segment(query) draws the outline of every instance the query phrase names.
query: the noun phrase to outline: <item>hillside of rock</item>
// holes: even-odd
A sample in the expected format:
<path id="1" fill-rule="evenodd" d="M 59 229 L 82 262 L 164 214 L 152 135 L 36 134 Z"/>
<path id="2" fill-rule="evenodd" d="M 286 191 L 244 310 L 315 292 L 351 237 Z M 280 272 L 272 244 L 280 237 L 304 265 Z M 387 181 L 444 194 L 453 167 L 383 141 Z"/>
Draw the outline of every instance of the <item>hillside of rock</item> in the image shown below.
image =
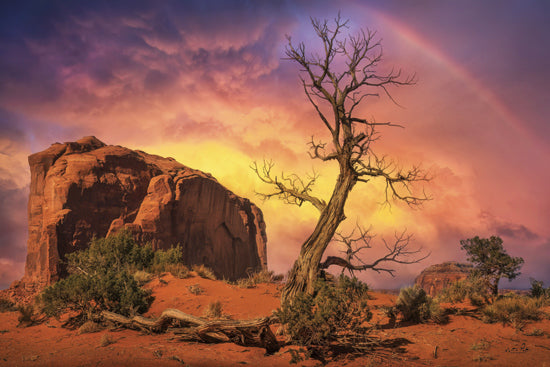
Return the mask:
<path id="1" fill-rule="evenodd" d="M 220 184 L 211 175 L 187 167 L 174 160 L 118 146 L 107 145 L 94 137 L 86 137 L 75 142 L 53 144 L 49 149 L 29 156 L 31 175 L 30 195 L 28 204 L 29 234 L 24 283 L 47 285 L 65 275 L 63 260 L 66 254 L 86 247 L 93 236 L 102 237 L 127 227 L 142 243 L 149 242 L 157 249 L 165 249 L 177 244 L 182 245 L 186 264 L 204 264 L 212 268 L 218 276 L 233 280 L 247 275 L 247 271 L 263 269 L 267 266 L 265 225 L 261 210 L 247 199 L 239 197 Z"/>

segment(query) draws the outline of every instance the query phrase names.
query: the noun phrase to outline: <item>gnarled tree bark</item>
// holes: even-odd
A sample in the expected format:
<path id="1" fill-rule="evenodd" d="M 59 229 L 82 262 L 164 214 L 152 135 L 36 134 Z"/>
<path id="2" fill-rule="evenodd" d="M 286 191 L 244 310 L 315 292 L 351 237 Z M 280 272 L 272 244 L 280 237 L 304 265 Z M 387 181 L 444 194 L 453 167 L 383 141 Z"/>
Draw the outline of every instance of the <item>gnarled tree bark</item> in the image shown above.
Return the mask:
<path id="1" fill-rule="evenodd" d="M 148 331 L 149 332 L 164 332 L 173 321 L 178 321 L 189 326 L 184 328 L 175 328 L 171 329 L 182 341 L 193 341 L 213 343 L 232 342 L 238 345 L 260 347 L 266 349 L 266 352 L 270 354 L 278 351 L 280 347 L 273 333 L 270 328 L 271 324 L 277 321 L 275 317 L 267 317 L 248 320 L 214 320 L 210 321 L 202 318 L 187 314 L 181 311 L 174 309 L 166 309 L 158 318 L 154 319 L 137 316 L 130 318 L 108 311 L 104 311 L 100 314 L 104 320 L 110 321 L 124 327 Z"/>

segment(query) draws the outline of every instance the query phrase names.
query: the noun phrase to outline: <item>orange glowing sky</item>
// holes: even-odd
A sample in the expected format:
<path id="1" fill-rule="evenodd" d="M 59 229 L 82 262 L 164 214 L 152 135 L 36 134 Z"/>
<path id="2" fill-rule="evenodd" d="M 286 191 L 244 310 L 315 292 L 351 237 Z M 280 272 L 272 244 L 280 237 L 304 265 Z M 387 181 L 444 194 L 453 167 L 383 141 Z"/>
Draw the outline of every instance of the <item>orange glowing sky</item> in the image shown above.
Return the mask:
<path id="1" fill-rule="evenodd" d="M 403 166 L 420 163 L 435 177 L 425 188 L 434 199 L 416 211 L 397 203 L 390 208 L 380 206 L 382 185 L 356 186 L 350 199 L 344 231 L 356 222 L 371 227 L 380 240 L 406 228 L 415 238 L 414 244 L 432 252 L 431 258 L 419 264 L 399 268 L 395 278 L 365 272 L 362 278 L 375 287 L 397 287 L 410 283 L 421 269 L 434 262 L 466 259 L 460 248 L 459 239 L 499 234 L 510 254 L 526 259 L 522 276 L 511 284 L 503 281 L 502 286 L 526 287 L 530 276 L 550 283 L 550 196 L 548 189 L 550 178 L 549 74 L 548 69 L 550 27 L 544 17 L 550 10 L 546 1 L 483 1 L 448 2 L 352 1 L 290 2 L 190 1 L 161 3 L 142 1 L 81 3 L 65 1 L 2 4 L 0 75 L 0 289 L 22 276 L 26 249 L 26 203 L 30 178 L 26 156 L 59 141 L 73 141 L 90 134 L 105 142 L 172 157 L 185 165 L 209 172 L 233 192 L 252 199 L 263 210 L 267 226 L 269 267 L 277 272 L 287 272 L 316 221 L 316 210 L 311 207 L 293 207 L 274 200 L 261 203 L 254 191 L 266 191 L 249 167 L 252 162 L 266 158 L 276 161 L 276 170 L 304 174 L 314 169 L 322 175 L 316 192 L 328 199 L 336 167 L 309 160 L 306 143 L 313 136 L 326 140 L 326 133 L 300 88 L 297 66 L 283 59 L 286 34 L 309 45 L 315 45 L 308 17 L 333 18 L 340 9 L 344 18 L 349 18 L 352 33 L 362 27 L 376 29 L 383 43 L 385 58 L 384 68 L 401 67 L 405 73 L 416 73 L 419 81 L 415 86 L 391 90 L 401 107 L 382 97 L 364 104 L 364 116 L 403 124 L 407 128 L 384 130 L 377 151 L 395 158 Z M 366 258 L 380 252 L 375 246 Z"/>

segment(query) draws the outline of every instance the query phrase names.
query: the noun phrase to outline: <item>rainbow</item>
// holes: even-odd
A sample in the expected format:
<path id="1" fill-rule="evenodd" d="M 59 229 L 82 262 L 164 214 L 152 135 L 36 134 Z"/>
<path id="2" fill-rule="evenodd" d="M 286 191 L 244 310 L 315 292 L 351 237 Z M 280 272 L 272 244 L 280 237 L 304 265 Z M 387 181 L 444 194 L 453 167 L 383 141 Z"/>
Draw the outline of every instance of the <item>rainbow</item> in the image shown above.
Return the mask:
<path id="1" fill-rule="evenodd" d="M 516 116 L 505 103 L 503 103 L 495 93 L 479 81 L 464 67 L 445 54 L 428 41 L 420 36 L 415 32 L 401 22 L 380 11 L 372 9 L 368 10 L 374 14 L 375 18 L 387 26 L 400 38 L 408 43 L 416 47 L 433 60 L 444 67 L 451 72 L 453 76 L 462 81 L 468 86 L 474 90 L 483 102 L 487 104 L 508 127 L 513 129 L 520 134 L 518 137 L 527 139 L 532 142 L 536 142 L 541 147 L 548 148 L 543 143 L 538 136 L 528 129 L 521 119 Z"/>

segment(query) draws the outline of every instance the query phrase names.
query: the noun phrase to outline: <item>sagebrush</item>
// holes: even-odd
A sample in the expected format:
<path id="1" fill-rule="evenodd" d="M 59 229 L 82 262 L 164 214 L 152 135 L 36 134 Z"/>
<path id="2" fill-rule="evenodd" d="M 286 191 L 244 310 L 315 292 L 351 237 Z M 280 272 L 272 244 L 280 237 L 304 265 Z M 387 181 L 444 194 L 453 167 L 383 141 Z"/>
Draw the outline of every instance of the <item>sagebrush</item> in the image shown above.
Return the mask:
<path id="1" fill-rule="evenodd" d="M 320 279 L 316 282 L 313 294 L 301 293 L 296 296 L 291 303 L 287 300 L 283 304 L 281 308 L 276 311 L 276 315 L 284 326 L 291 341 L 296 344 L 305 346 L 314 345 L 327 345 L 332 342 L 344 338 L 348 335 L 366 335 L 364 324 L 370 320 L 372 315 L 367 303 L 369 298 L 367 285 L 354 278 L 350 278 L 342 275 L 334 284 L 330 282 Z"/>
<path id="2" fill-rule="evenodd" d="M 81 316 L 81 323 L 103 310 L 111 311 L 127 316 L 147 311 L 152 300 L 150 291 L 142 289 L 140 285 L 145 283 L 151 279 L 152 275 L 168 270 L 179 269 L 182 276 L 188 270 L 181 264 L 182 258 L 182 251 L 180 247 L 174 247 L 170 249 L 154 251 L 150 245 L 139 246 L 129 231 L 122 231 L 117 234 L 107 238 L 93 239 L 87 249 L 66 255 L 67 265 L 70 275 L 45 289 L 40 297 L 43 312 L 48 316 L 56 316 L 67 310 L 77 311 Z"/>
<path id="3" fill-rule="evenodd" d="M 441 323 L 447 321 L 444 312 L 440 307 L 438 303 L 429 296 L 426 293 L 422 288 L 416 285 L 414 286 L 401 289 L 396 304 L 397 310 L 401 313 L 403 321 L 420 322 L 424 322 L 433 321 L 437 323 Z"/>

